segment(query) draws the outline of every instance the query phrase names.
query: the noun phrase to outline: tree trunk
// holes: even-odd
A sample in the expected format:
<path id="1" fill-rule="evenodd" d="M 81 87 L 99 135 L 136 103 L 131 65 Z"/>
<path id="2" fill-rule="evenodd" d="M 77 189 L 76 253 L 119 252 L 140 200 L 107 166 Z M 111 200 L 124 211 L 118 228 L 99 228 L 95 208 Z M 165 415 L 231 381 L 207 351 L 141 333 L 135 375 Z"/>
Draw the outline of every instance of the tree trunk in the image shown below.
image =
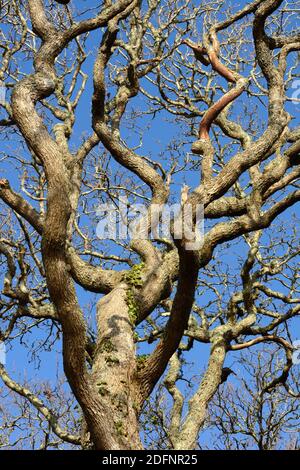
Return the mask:
<path id="1" fill-rule="evenodd" d="M 132 326 L 128 304 L 128 289 L 125 283 L 120 285 L 107 295 L 101 298 L 97 305 L 97 320 L 98 336 L 97 343 L 93 358 L 92 375 L 94 383 L 102 400 L 112 412 L 106 419 L 113 421 L 114 437 L 121 449 L 142 449 L 139 433 L 139 428 L 135 396 L 134 377 L 136 370 L 136 357 Z"/>

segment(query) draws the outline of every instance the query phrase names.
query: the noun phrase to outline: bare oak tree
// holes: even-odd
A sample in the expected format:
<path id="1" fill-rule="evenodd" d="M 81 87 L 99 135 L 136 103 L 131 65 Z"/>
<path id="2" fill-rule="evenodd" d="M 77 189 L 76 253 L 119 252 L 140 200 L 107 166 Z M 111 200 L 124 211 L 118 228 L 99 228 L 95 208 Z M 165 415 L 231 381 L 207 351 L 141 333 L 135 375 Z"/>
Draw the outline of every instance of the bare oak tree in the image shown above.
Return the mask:
<path id="1" fill-rule="evenodd" d="M 6 91 L 6 100 L 1 100 L 2 157 L 3 175 L 0 180 L 1 228 L 0 248 L 3 286 L 0 301 L 1 320 L 0 339 L 9 345 L 43 325 L 48 333 L 44 348 L 61 338 L 64 373 L 82 413 L 80 426 L 74 422 L 72 409 L 64 408 L 61 417 L 58 410 L 38 387 L 36 393 L 10 376 L 3 364 L 0 368 L 1 377 L 6 387 L 26 400 L 49 426 L 53 448 L 56 440 L 85 448 L 104 449 L 143 449 L 139 423 L 145 406 L 158 383 L 162 384 L 173 399 L 166 434 L 171 449 L 194 449 L 206 419 L 208 406 L 226 377 L 225 356 L 261 343 L 280 347 L 286 356 L 280 373 L 271 377 L 265 386 L 270 393 L 287 384 L 293 362 L 289 324 L 299 313 L 299 280 L 295 263 L 299 252 L 294 229 L 279 229 L 285 236 L 280 244 L 272 234 L 272 223 L 300 200 L 299 179 L 300 128 L 294 126 L 290 93 L 299 66 L 300 34 L 295 29 L 298 2 L 283 0 L 256 0 L 231 10 L 223 1 L 195 2 L 188 0 L 126 0 L 90 2 L 27 0 L 0 1 L 2 29 L 0 43 L 2 54 L 0 80 Z M 144 202 L 150 215 L 152 207 L 176 201 L 182 205 L 172 224 L 172 239 L 133 236 L 130 241 L 97 239 L 95 204 L 112 201 L 118 213 L 121 194 L 125 194 L 129 205 Z M 182 357 L 200 343 L 210 344 L 210 355 L 204 375 L 189 397 L 187 413 L 180 387 Z M 194 224 L 198 205 L 204 206 L 205 234 L 201 247 L 191 249 L 189 237 L 175 237 L 176 222 L 186 217 L 185 207 L 191 207 Z M 168 119 L 162 147 L 153 140 L 148 146 L 144 140 L 152 139 L 151 122 L 161 124 Z M 95 308 L 82 308 L 79 287 L 96 295 Z M 241 250 L 236 262 L 218 254 L 221 247 L 233 250 L 235 245 Z"/>

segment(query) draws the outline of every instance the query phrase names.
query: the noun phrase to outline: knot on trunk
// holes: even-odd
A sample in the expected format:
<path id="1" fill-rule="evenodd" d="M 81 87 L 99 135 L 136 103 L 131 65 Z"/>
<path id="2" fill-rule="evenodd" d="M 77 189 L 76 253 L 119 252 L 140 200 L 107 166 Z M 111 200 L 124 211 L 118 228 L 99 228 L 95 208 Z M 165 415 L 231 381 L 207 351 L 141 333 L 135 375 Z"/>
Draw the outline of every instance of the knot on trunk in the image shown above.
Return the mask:
<path id="1" fill-rule="evenodd" d="M 205 155 L 209 152 L 211 151 L 212 145 L 210 141 L 210 140 L 205 139 L 201 138 L 193 143 L 192 145 L 192 149 L 191 149 L 194 154 L 201 155 Z"/>
<path id="2" fill-rule="evenodd" d="M 33 93 L 33 99 L 39 99 L 47 97 L 51 95 L 55 89 L 56 84 L 54 79 L 50 76 L 44 74 L 44 73 L 39 72 L 35 74 L 33 83 L 32 84 L 31 90 Z"/>
<path id="3" fill-rule="evenodd" d="M 9 181 L 6 179 L 0 179 L 0 190 L 3 189 L 8 189 L 10 188 Z"/>

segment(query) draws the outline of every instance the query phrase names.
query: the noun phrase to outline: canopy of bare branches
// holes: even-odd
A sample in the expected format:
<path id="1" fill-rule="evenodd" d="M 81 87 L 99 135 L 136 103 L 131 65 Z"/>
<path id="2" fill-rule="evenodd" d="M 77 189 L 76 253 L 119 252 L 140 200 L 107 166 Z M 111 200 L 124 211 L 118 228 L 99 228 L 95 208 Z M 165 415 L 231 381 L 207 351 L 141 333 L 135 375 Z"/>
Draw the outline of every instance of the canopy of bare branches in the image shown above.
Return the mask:
<path id="1" fill-rule="evenodd" d="M 284 412 L 270 414 L 277 432 L 269 432 L 263 408 L 287 402 L 294 431 L 295 409 L 299 396 L 295 368 L 295 327 L 300 308 L 296 206 L 300 199 L 300 130 L 297 114 L 300 106 L 298 90 L 300 34 L 296 27 L 300 2 L 285 0 L 222 1 L 164 0 L 69 1 L 65 0 L 0 0 L 1 35 L 0 94 L 1 162 L 0 193 L 0 339 L 10 356 L 21 345 L 28 350 L 28 359 L 37 359 L 41 351 L 59 351 L 65 379 L 34 383 L 33 378 L 22 375 L 27 359 L 23 357 L 19 370 L 0 364 L 1 394 L 6 397 L 0 409 L 1 447 L 112 449 L 142 449 L 147 446 L 175 449 L 194 449 L 203 446 L 200 430 L 209 425 L 224 448 L 275 448 L 287 421 Z M 138 219 L 136 227 L 144 227 L 147 236 L 98 238 L 99 204 L 112 204 L 121 220 L 124 197 L 128 208 L 143 204 L 143 218 L 132 212 L 129 217 Z M 169 239 L 160 233 L 150 236 L 153 208 L 178 203 L 179 210 L 172 219 Z M 191 226 L 195 227 L 199 206 L 204 211 L 204 234 L 199 246 L 185 234 L 176 237 L 178 220 L 188 224 L 186 207 L 191 210 Z M 247 377 L 257 377 L 244 394 L 226 386 L 247 387 Z M 255 375 L 249 364 L 258 364 Z M 298 446 L 292 438 L 287 445 Z"/>

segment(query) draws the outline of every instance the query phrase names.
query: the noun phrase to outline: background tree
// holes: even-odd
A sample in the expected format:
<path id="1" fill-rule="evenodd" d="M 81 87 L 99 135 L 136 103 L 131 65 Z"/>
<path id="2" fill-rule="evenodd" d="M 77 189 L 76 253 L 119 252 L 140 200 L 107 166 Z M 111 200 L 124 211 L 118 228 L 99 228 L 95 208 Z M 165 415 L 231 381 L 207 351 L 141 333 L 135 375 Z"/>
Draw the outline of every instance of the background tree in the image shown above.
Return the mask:
<path id="1" fill-rule="evenodd" d="M 272 394 L 265 388 L 271 376 L 279 373 L 283 363 L 278 358 L 278 351 L 270 351 L 263 348 L 254 354 L 252 353 L 242 357 L 241 364 L 248 372 L 247 379 L 241 377 L 237 387 L 228 384 L 224 393 L 219 389 L 212 403 L 210 418 L 213 428 L 217 427 L 216 448 L 232 449 L 283 450 L 292 450 L 299 449 L 299 436 L 298 432 L 299 414 L 299 377 L 295 378 L 298 385 L 298 394 L 291 393 L 284 387 L 278 387 Z M 274 354 L 278 359 L 274 362 Z"/>
<path id="2" fill-rule="evenodd" d="M 281 0 L 258 0 L 230 8 L 221 2 L 109 0 L 101 2 L 49 2 L 37 0 L 0 2 L 2 29 L 0 46 L 2 53 L 0 76 L 7 98 L 1 100 L 2 126 L 1 230 L 0 249 L 2 267 L 1 322 L 0 339 L 13 348 L 20 340 L 36 358 L 41 350 L 56 348 L 61 337 L 64 374 L 79 408 L 59 406 L 51 400 L 60 384 L 44 393 L 42 385 L 31 389 L 15 380 L 2 364 L 0 371 L 5 386 L 22 397 L 22 405 L 38 411 L 24 414 L 46 420 L 49 432 L 38 436 L 38 445 L 43 448 L 58 447 L 58 442 L 98 449 L 142 449 L 141 416 L 156 387 L 164 386 L 172 399 L 169 420 L 159 431 L 165 433 L 167 446 L 177 450 L 195 448 L 206 419 L 209 404 L 224 382 L 224 364 L 231 351 L 240 351 L 263 342 L 285 353 L 280 372 L 274 367 L 264 389 L 276 397 L 277 387 L 288 387 L 288 393 L 298 395 L 291 384 L 287 386 L 293 362 L 292 325 L 299 312 L 298 244 L 290 208 L 299 201 L 299 129 L 293 120 L 296 110 L 290 94 L 297 73 L 300 36 L 296 29 L 297 4 Z M 182 209 L 174 218 L 171 239 L 132 236 L 131 240 L 99 240 L 96 235 L 97 204 L 112 202 L 120 216 L 120 198 L 126 195 L 129 207 L 142 201 L 150 215 L 152 207 L 178 201 Z M 195 220 L 198 205 L 204 206 L 205 234 L 202 245 L 192 249 L 188 237 L 176 238 L 176 220 L 185 219 L 185 208 L 191 206 Z M 194 360 L 201 343 L 211 347 L 206 369 L 199 382 L 199 362 L 190 379 L 185 358 L 194 351 Z M 191 386 L 187 404 L 181 389 L 182 379 Z M 286 222 L 275 231 L 269 228 L 276 217 Z M 11 418 L 9 428 L 18 431 Z"/>

